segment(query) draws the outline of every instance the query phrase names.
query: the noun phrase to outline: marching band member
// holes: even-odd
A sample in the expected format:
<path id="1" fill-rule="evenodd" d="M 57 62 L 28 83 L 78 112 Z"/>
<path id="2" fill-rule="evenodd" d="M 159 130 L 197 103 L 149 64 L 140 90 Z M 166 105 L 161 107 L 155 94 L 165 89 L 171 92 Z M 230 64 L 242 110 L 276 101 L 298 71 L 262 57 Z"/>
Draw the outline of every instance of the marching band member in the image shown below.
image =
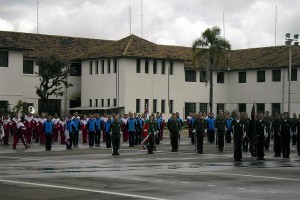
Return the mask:
<path id="1" fill-rule="evenodd" d="M 156 120 L 157 130 L 158 134 L 155 135 L 155 144 L 158 145 L 160 144 L 161 138 L 162 121 L 162 120 L 159 113 L 157 111 L 155 122 Z"/>
<path id="2" fill-rule="evenodd" d="M 46 121 L 43 123 L 44 127 L 45 141 L 45 147 L 46 151 L 50 151 L 51 150 L 52 136 L 54 128 L 54 124 L 51 119 L 51 116 L 48 116 Z"/>
<path id="3" fill-rule="evenodd" d="M 112 142 L 113 150 L 112 155 L 120 155 L 119 152 L 120 145 L 121 129 L 121 121 L 120 123 L 119 118 L 117 114 L 114 118 L 114 121 L 111 123 L 110 128 Z"/>
<path id="4" fill-rule="evenodd" d="M 94 136 L 96 129 L 96 121 L 94 117 L 94 115 L 90 114 L 89 119 L 87 125 L 89 133 L 88 140 L 89 138 L 89 147 L 93 147 L 94 145 Z"/>
<path id="5" fill-rule="evenodd" d="M 61 143 L 59 144 L 65 144 L 66 142 L 65 130 L 66 128 L 66 122 L 65 117 L 61 117 L 61 121 L 60 119 L 57 123 L 57 129 L 59 133 L 61 138 Z"/>
<path id="6" fill-rule="evenodd" d="M 80 120 L 80 116 L 79 118 L 77 111 L 76 113 L 75 111 L 74 116 L 72 120 L 73 121 L 75 126 L 74 133 L 73 143 L 74 147 L 77 147 L 78 146 L 79 138 L 79 134 Z"/>
<path id="7" fill-rule="evenodd" d="M 108 115 L 108 119 L 105 123 L 104 125 L 105 127 L 106 143 L 106 147 L 109 148 L 111 148 L 111 136 L 110 134 L 111 130 L 111 126 L 110 128 L 112 121 L 112 119 L 110 115 Z"/>
<path id="8" fill-rule="evenodd" d="M 144 121 L 140 114 L 138 114 L 138 116 L 136 120 L 136 134 L 135 143 L 136 145 L 141 144 L 142 137 L 144 124 Z"/>
<path id="9" fill-rule="evenodd" d="M 101 117 L 102 123 L 102 131 L 103 135 L 102 133 L 103 137 L 103 142 L 107 142 L 106 141 L 105 126 L 104 125 L 107 121 L 108 120 L 107 115 L 107 113 L 104 113 L 102 119 Z"/>
<path id="10" fill-rule="evenodd" d="M 129 147 L 134 147 L 134 143 L 135 129 L 135 121 L 137 121 L 133 118 L 133 114 L 130 112 L 129 116 L 131 117 L 127 120 L 127 126 L 129 133 Z"/>
<path id="11" fill-rule="evenodd" d="M 29 113 L 25 116 L 24 120 L 25 118 L 24 124 L 26 128 L 26 142 L 30 144 L 31 142 L 32 135 L 33 131 L 34 124 L 33 117 L 31 113 Z"/>
<path id="12" fill-rule="evenodd" d="M 58 141 L 58 124 L 60 120 L 57 114 L 58 113 L 55 113 L 53 118 L 52 121 L 54 125 L 53 134 L 53 140 L 54 142 Z"/>
<path id="13" fill-rule="evenodd" d="M 147 122 L 149 124 L 148 133 L 149 137 L 148 142 L 148 154 L 153 154 L 153 150 L 156 150 L 154 149 L 155 143 L 155 134 L 157 131 L 157 122 L 155 120 L 153 115 L 152 114 Z"/>
<path id="14" fill-rule="evenodd" d="M 127 114 L 124 114 L 124 117 L 122 119 L 122 126 L 123 138 L 123 142 L 127 142 L 129 138 L 129 133 L 127 128 L 127 124 L 128 116 Z"/>
<path id="15" fill-rule="evenodd" d="M 96 131 L 95 134 L 95 146 L 100 146 L 101 134 L 102 127 L 104 128 L 103 130 L 105 133 L 105 122 L 103 121 L 102 120 L 99 115 L 100 114 L 95 114 Z"/>
<path id="16" fill-rule="evenodd" d="M 26 142 L 25 136 L 26 132 L 26 128 L 24 124 L 24 123 L 21 122 L 19 118 L 15 117 L 14 120 L 14 124 L 15 122 L 16 129 L 14 133 L 14 136 L 13 149 L 16 149 L 16 146 L 19 141 L 20 138 L 22 142 L 26 149 L 30 147 L 29 146 Z"/>
<path id="17" fill-rule="evenodd" d="M 9 116 L 6 114 L 5 116 L 4 114 L 3 121 L 4 137 L 2 138 L 3 142 L 4 145 L 8 145 L 9 143 L 9 138 L 10 132 L 12 128 L 12 121 L 11 121 Z"/>
<path id="18" fill-rule="evenodd" d="M 87 126 L 88 120 L 86 116 L 87 115 L 84 115 L 82 120 L 80 121 L 82 133 L 82 143 L 87 143 L 88 132 L 88 128 Z"/>

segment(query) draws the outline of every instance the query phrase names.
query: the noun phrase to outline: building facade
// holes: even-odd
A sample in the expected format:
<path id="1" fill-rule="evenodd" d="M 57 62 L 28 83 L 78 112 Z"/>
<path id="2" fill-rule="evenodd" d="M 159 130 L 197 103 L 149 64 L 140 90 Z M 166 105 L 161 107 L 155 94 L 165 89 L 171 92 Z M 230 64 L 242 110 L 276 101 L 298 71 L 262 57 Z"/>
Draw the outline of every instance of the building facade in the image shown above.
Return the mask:
<path id="1" fill-rule="evenodd" d="M 7 101 L 12 107 L 19 100 L 25 101 L 37 109 L 39 108 L 39 99 L 35 92 L 35 88 L 39 83 L 39 78 L 36 74 L 39 69 L 35 62 L 38 57 L 55 54 L 69 60 L 77 71 L 67 79 L 74 86 L 64 90 L 64 96 L 58 98 L 50 97 L 55 112 L 72 111 L 79 111 L 84 113 L 97 112 L 116 112 L 121 114 L 131 112 L 141 113 L 145 111 L 151 112 L 160 112 L 168 116 L 173 112 L 179 112 L 181 116 L 186 117 L 189 112 L 209 112 L 209 87 L 206 81 L 206 72 L 190 66 L 193 53 L 191 48 L 174 46 L 158 45 L 133 35 L 127 37 L 117 41 L 107 41 L 91 39 L 9 32 L 0 32 L 0 37 L 5 39 L 0 40 L 0 107 Z M 213 101 L 214 113 L 222 109 L 230 112 L 236 110 L 250 113 L 254 102 L 258 111 L 264 112 L 268 110 L 272 113 L 288 111 L 288 48 L 283 46 L 237 50 L 231 51 L 231 62 L 230 67 L 222 68 L 214 74 L 214 97 Z M 300 114 L 300 68 L 300 56 L 296 50 L 293 54 L 293 66 L 291 76 L 291 111 Z"/>

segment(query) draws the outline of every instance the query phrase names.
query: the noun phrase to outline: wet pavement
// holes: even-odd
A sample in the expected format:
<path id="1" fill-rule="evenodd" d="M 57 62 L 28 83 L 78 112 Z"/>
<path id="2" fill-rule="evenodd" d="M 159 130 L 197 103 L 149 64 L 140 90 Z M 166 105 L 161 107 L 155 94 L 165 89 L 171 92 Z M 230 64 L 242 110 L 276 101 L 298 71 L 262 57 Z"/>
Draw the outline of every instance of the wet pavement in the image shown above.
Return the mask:
<path id="1" fill-rule="evenodd" d="M 19 143 L 16 151 L 9 146 L 0 145 L 0 200 L 6 200 L 23 199 L 21 200 L 54 199 L 72 200 L 89 199 L 180 199 L 270 199 L 274 200 L 291 199 L 300 199 L 300 159 L 293 145 L 290 159 L 274 158 L 273 151 L 266 152 L 265 161 L 259 161 L 250 157 L 249 153 L 244 153 L 242 162 L 233 162 L 233 144 L 226 144 L 224 153 L 219 153 L 214 145 L 204 143 L 204 155 L 196 154 L 188 138 L 184 137 L 181 141 L 178 153 L 172 152 L 168 138 L 165 138 L 154 153 L 149 155 L 139 145 L 132 148 L 128 147 L 128 143 L 121 143 L 120 156 L 111 156 L 111 150 L 104 147 L 104 143 L 99 147 L 90 148 L 86 145 L 81 144 L 78 148 L 71 150 L 65 150 L 65 146 L 55 143 L 50 152 L 45 152 L 44 147 L 34 143 L 28 150 Z"/>

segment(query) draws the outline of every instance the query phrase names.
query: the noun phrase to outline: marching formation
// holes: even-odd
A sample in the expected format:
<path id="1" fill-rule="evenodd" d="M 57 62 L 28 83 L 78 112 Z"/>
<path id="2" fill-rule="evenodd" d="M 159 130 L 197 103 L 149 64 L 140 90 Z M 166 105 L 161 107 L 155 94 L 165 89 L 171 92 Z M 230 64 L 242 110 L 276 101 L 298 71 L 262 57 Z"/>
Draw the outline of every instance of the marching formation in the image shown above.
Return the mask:
<path id="1" fill-rule="evenodd" d="M 234 161 L 241 161 L 243 152 L 250 152 L 252 157 L 257 157 L 257 160 L 264 160 L 265 151 L 269 151 L 271 138 L 274 140 L 274 157 L 289 158 L 290 154 L 291 141 L 293 145 L 297 145 L 298 156 L 300 153 L 300 127 L 300 115 L 298 116 L 294 113 L 292 118 L 289 118 L 287 113 L 279 114 L 275 114 L 275 116 L 270 116 L 268 110 L 264 116 L 263 113 L 254 114 L 254 110 L 252 110 L 251 120 L 246 112 L 241 113 L 236 112 L 232 118 L 230 113 L 225 114 L 221 110 L 216 118 L 213 113 L 209 113 L 208 117 L 204 116 L 200 113 L 196 114 L 191 112 L 187 118 L 187 122 L 189 130 L 189 136 L 193 145 L 198 153 L 203 154 L 203 138 L 207 135 L 208 143 L 213 144 L 215 143 L 219 152 L 223 152 L 224 148 L 224 142 L 229 143 L 233 142 L 234 152 Z"/>
<path id="2" fill-rule="evenodd" d="M 164 130 L 166 126 L 170 134 L 171 152 L 177 152 L 180 141 L 181 131 L 185 121 L 179 115 L 179 113 L 173 113 L 171 117 L 166 121 L 160 112 L 148 116 L 146 112 L 141 114 L 131 113 L 121 116 L 117 114 L 107 115 L 105 112 L 102 117 L 98 114 L 92 114 L 80 116 L 76 111 L 73 115 L 63 116 L 59 118 L 57 114 L 53 116 L 42 114 L 43 115 L 29 113 L 25 116 L 20 117 L 16 116 L 3 115 L 0 124 L 1 129 L 0 142 L 8 146 L 10 134 L 13 136 L 13 149 L 16 149 L 18 143 L 20 138 L 25 148 L 29 148 L 31 143 L 35 142 L 45 146 L 46 151 L 51 150 L 52 143 L 58 141 L 68 149 L 77 148 L 80 137 L 83 144 L 87 144 L 90 147 L 99 147 L 102 140 L 105 144 L 106 148 L 112 148 L 112 155 L 119 155 L 120 143 L 121 138 L 131 147 L 139 145 L 148 150 L 148 154 L 153 154 L 163 138 Z M 200 113 L 190 113 L 186 120 L 191 144 L 195 146 L 196 153 L 204 154 L 203 143 L 205 137 L 209 144 L 215 144 L 219 152 L 224 152 L 224 143 L 233 143 L 234 151 L 234 161 L 241 161 L 243 152 L 250 152 L 253 157 L 257 157 L 258 160 L 264 160 L 264 152 L 269 150 L 271 140 L 274 139 L 274 157 L 290 158 L 290 144 L 297 145 L 298 156 L 300 153 L 300 118 L 295 113 L 291 119 L 286 113 L 270 116 L 268 110 L 264 116 L 263 113 L 254 114 L 252 109 L 251 120 L 248 116 L 246 112 L 241 113 L 237 112 L 232 115 L 221 110 L 215 118 L 213 112 L 207 115 Z"/>

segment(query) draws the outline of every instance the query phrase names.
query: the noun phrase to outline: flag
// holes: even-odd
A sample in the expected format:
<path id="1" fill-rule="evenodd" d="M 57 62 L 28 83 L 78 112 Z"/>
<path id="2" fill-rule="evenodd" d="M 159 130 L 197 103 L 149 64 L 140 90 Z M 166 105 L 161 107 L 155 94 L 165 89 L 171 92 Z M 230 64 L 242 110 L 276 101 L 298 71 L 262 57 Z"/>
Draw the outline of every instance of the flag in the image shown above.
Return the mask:
<path id="1" fill-rule="evenodd" d="M 255 103 L 254 103 L 252 108 L 251 115 L 251 120 L 255 120 Z"/>

